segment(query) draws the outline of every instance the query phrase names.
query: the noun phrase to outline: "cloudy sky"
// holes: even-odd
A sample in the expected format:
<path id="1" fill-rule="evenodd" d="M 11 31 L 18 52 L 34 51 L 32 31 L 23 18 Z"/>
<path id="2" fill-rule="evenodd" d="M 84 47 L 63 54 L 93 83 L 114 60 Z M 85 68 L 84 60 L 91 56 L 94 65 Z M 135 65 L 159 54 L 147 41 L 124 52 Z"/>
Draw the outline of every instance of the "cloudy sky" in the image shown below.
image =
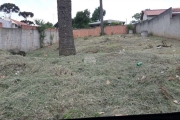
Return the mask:
<path id="1" fill-rule="evenodd" d="M 106 11 L 106 15 L 104 18 L 105 20 L 110 19 L 125 21 L 127 20 L 128 24 L 132 19 L 133 14 L 138 13 L 142 10 L 149 8 L 152 9 L 167 9 L 171 7 L 175 8 L 180 7 L 180 0 L 103 0 L 103 6 Z M 57 22 L 57 0 L 0 0 L 0 4 L 9 3 L 13 3 L 17 5 L 20 9 L 22 11 L 26 11 L 33 12 L 35 16 L 34 15 L 33 20 L 36 19 L 42 19 L 53 23 Z M 72 0 L 72 17 L 76 17 L 75 16 L 78 11 L 82 11 L 86 9 L 90 9 L 91 14 L 91 16 L 95 8 L 99 6 L 99 0 Z M 18 16 L 17 14 L 13 14 L 11 18 L 18 20 L 22 20 L 23 18 Z M 5 15 L 1 12 L 0 11 L 0 16 L 4 16 Z"/>

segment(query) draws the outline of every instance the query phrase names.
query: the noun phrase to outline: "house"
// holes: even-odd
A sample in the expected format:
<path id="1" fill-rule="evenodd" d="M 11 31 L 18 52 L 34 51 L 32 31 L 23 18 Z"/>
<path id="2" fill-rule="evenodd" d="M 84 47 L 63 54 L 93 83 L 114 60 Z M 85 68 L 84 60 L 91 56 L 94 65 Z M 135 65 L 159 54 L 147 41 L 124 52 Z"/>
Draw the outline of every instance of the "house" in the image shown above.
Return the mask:
<path id="1" fill-rule="evenodd" d="M 5 28 L 18 28 L 22 26 L 20 25 L 28 25 L 26 23 L 20 22 L 16 20 L 12 19 L 4 18 L 5 19 L 0 18 L 0 23 L 2 23 L 2 27 Z"/>
<path id="2" fill-rule="evenodd" d="M 0 18 L 0 23 L 2 23 L 2 27 L 5 28 L 16 28 L 16 26 L 13 22 L 12 24 L 12 21 Z"/>
<path id="3" fill-rule="evenodd" d="M 156 9 L 152 10 L 146 9 L 148 10 L 143 10 L 141 13 L 141 18 L 140 19 L 144 21 L 145 20 L 149 20 L 159 15 L 168 9 Z M 172 8 L 172 15 L 174 16 L 180 14 L 180 8 Z"/>
<path id="4" fill-rule="evenodd" d="M 104 20 L 104 24 L 106 22 L 108 24 L 110 24 L 114 22 L 117 23 L 121 22 L 123 26 L 125 23 L 124 21 L 114 20 Z M 89 23 L 90 27 L 96 27 L 101 25 L 101 21 L 96 21 L 98 22 Z"/>
<path id="5" fill-rule="evenodd" d="M 19 28 L 21 26 L 24 25 L 29 25 L 27 24 L 13 19 L 11 19 L 12 23 L 16 24 Z"/>

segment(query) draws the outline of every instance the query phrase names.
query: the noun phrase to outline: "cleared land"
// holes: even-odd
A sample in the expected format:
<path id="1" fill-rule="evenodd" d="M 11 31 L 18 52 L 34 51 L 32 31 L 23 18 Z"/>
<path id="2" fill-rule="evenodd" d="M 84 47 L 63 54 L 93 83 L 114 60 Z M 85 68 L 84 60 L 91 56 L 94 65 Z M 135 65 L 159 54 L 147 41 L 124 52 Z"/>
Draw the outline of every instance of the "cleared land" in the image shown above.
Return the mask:
<path id="1" fill-rule="evenodd" d="M 176 40 L 150 36 L 152 37 L 143 38 L 137 35 L 128 36 L 116 35 L 111 36 L 80 38 L 75 40 L 77 55 L 68 57 L 58 56 L 58 43 L 45 48 L 28 53 L 26 57 L 10 54 L 1 50 L 0 55 L 0 119 L 11 119 L 30 120 L 35 118 L 40 119 L 54 119 L 88 117 L 123 115 L 158 113 L 180 112 L 180 106 L 172 101 L 176 100 L 180 100 L 180 72 L 180 41 Z M 166 40 L 167 45 L 172 45 L 172 47 L 157 49 L 156 46 L 161 45 L 162 40 Z M 89 56 L 94 57 L 96 61 L 92 63 L 87 63 L 86 58 Z M 139 62 L 143 62 L 141 66 L 135 65 Z"/>

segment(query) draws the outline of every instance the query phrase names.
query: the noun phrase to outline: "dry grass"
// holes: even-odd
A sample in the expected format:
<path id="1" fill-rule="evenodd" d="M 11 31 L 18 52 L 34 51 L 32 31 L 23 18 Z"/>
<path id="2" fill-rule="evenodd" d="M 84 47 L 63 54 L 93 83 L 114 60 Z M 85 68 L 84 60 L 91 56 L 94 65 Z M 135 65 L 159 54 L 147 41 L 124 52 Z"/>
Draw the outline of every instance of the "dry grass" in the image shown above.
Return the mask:
<path id="1" fill-rule="evenodd" d="M 5 51 L 0 51 L 0 107 L 0 119 L 13 119 L 28 120 L 36 118 L 37 119 L 54 119 L 87 117 L 112 116 L 119 114 L 126 115 L 137 114 L 160 113 L 175 112 L 180 111 L 180 106 L 173 103 L 173 100 L 180 100 L 180 94 L 179 90 L 180 86 L 180 79 L 175 77 L 180 74 L 179 68 L 180 64 L 180 54 L 177 52 L 180 51 L 180 41 L 176 40 L 157 37 L 152 36 L 147 38 L 142 38 L 137 35 L 128 35 L 124 36 L 116 35 L 111 36 L 95 37 L 90 37 L 86 40 L 80 38 L 75 40 L 77 55 L 68 57 L 58 56 L 58 43 L 45 48 L 28 53 L 26 57 L 8 55 Z M 87 56 L 92 56 L 96 58 L 96 64 L 84 64 L 83 60 Z M 167 48 L 157 49 L 156 46 L 160 44 L 162 40 L 166 40 L 167 44 L 172 44 L 172 48 Z M 143 62 L 140 67 L 135 66 L 139 62 Z M 169 77 L 174 78 L 170 82 Z"/>

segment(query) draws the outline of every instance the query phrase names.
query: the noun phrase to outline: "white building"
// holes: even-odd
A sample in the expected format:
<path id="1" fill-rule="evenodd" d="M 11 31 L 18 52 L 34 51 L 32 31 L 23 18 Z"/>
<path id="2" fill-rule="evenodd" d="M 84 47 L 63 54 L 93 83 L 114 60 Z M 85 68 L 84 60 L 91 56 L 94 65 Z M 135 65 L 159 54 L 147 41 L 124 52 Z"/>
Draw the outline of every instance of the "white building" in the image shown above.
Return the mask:
<path id="1" fill-rule="evenodd" d="M 0 23 L 2 23 L 2 27 L 5 28 L 18 28 L 22 25 L 28 25 L 26 23 L 20 22 L 12 19 L 6 18 L 4 19 L 0 18 Z"/>

